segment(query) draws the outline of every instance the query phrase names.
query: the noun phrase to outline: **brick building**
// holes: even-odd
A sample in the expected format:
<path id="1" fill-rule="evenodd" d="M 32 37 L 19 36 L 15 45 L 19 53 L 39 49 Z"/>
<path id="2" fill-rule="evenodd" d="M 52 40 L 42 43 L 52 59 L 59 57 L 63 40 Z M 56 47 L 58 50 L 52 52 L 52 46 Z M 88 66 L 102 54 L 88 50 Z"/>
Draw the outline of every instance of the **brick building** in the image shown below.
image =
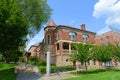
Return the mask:
<path id="1" fill-rule="evenodd" d="M 93 43 L 94 45 L 95 41 L 95 35 L 96 33 L 89 31 L 86 30 L 85 24 L 82 24 L 80 28 L 78 29 L 79 28 L 74 28 L 69 26 L 63 25 L 59 25 L 57 26 L 52 19 L 44 29 L 44 38 L 43 40 L 36 49 L 40 50 L 39 51 L 39 58 L 43 60 L 46 60 L 46 52 L 49 51 L 51 52 L 51 63 L 53 63 L 57 65 L 58 66 L 73 65 L 73 62 L 69 61 L 69 56 L 72 51 L 74 51 L 72 47 L 72 45 L 78 43 L 82 42 L 83 43 L 88 43 L 86 42 Z"/>
<path id="2" fill-rule="evenodd" d="M 96 36 L 95 39 L 97 45 L 104 45 L 109 44 L 113 44 L 117 42 L 118 43 L 120 43 L 120 31 L 119 30 L 109 26 L 110 27 L 106 27 L 100 30 Z"/>
<path id="3" fill-rule="evenodd" d="M 42 42 L 36 44 L 31 46 L 29 50 L 32 54 L 32 55 L 36 55 L 40 57 L 38 58 L 45 61 L 46 59 L 46 52 L 49 51 L 51 52 L 51 63 L 56 64 L 58 66 L 74 65 L 73 62 L 69 61 L 69 56 L 71 53 L 71 52 L 75 51 L 73 47 L 71 46 L 74 44 L 81 43 L 79 42 L 86 43 L 88 42 L 91 43 L 98 45 L 105 45 L 110 43 L 114 44 L 116 42 L 120 43 L 120 31 L 112 27 L 105 27 L 105 28 L 100 30 L 97 34 L 93 32 L 89 31 L 86 30 L 86 28 L 85 24 L 82 24 L 79 29 L 77 28 L 72 27 L 64 25 L 59 25 L 57 26 L 52 19 L 44 29 L 44 40 L 43 38 Z M 100 67 L 100 63 L 99 62 L 94 60 L 94 61 L 91 60 L 87 62 L 88 69 L 89 68 L 98 68 Z M 119 62 L 113 61 L 112 60 L 112 63 L 110 62 L 107 63 L 111 63 L 107 65 L 111 65 L 114 66 L 114 64 L 119 64 Z"/>
<path id="4" fill-rule="evenodd" d="M 117 43 L 120 44 L 120 30 L 117 29 L 113 27 L 109 26 L 107 27 L 105 27 L 99 31 L 98 32 L 95 38 L 95 41 L 96 45 L 100 45 L 103 46 L 109 44 L 113 44 Z M 113 66 L 116 67 L 120 66 L 120 63 L 116 60 L 115 59 L 111 61 L 108 61 L 107 65 L 109 66 Z M 104 65 L 104 64 L 103 63 L 103 65 Z"/>
<path id="5" fill-rule="evenodd" d="M 39 47 L 40 43 L 39 42 L 37 43 L 33 45 L 32 44 L 28 51 L 32 54 L 30 55 L 33 56 L 39 57 Z"/>

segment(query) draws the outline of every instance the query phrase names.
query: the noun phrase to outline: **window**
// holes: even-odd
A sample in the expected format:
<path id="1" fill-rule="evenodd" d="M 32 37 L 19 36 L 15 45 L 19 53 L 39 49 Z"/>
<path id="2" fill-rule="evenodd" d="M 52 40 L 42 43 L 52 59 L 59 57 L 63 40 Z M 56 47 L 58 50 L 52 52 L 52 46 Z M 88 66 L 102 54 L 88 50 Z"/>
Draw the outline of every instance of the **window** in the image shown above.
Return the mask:
<path id="1" fill-rule="evenodd" d="M 100 42 L 104 41 L 103 40 L 103 38 L 100 38 Z"/>
<path id="2" fill-rule="evenodd" d="M 58 39 L 58 32 L 56 32 L 56 39 Z"/>
<path id="3" fill-rule="evenodd" d="M 67 43 L 63 43 L 63 49 L 69 50 L 69 44 Z"/>
<path id="4" fill-rule="evenodd" d="M 59 50 L 59 44 L 57 44 L 57 50 Z"/>
<path id="5" fill-rule="evenodd" d="M 68 62 L 68 59 L 66 59 L 66 62 Z"/>
<path id="6" fill-rule="evenodd" d="M 109 40 L 109 36 L 106 36 L 106 40 Z"/>
<path id="7" fill-rule="evenodd" d="M 89 37 L 88 35 L 84 34 L 82 36 L 84 41 L 88 41 Z"/>
<path id="8" fill-rule="evenodd" d="M 50 44 L 50 35 L 48 35 L 47 38 L 47 44 Z"/>
<path id="9" fill-rule="evenodd" d="M 71 31 L 70 31 L 69 35 L 71 39 L 76 39 L 76 33 Z"/>

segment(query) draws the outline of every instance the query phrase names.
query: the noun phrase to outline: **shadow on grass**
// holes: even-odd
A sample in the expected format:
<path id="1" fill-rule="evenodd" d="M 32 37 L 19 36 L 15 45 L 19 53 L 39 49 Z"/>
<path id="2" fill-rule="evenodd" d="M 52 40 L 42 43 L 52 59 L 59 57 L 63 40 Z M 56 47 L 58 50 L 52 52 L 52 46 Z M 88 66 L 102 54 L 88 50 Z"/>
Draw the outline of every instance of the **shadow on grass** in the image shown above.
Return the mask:
<path id="1" fill-rule="evenodd" d="M 120 69 L 99 69 L 95 70 L 91 70 L 87 71 L 82 71 L 76 72 L 79 74 L 92 74 L 99 73 L 103 72 L 110 71 L 120 72 Z"/>
<path id="2" fill-rule="evenodd" d="M 4 69 L 0 71 L 0 80 L 16 80 L 16 74 L 14 72 L 14 68 L 10 68 L 8 69 Z"/>

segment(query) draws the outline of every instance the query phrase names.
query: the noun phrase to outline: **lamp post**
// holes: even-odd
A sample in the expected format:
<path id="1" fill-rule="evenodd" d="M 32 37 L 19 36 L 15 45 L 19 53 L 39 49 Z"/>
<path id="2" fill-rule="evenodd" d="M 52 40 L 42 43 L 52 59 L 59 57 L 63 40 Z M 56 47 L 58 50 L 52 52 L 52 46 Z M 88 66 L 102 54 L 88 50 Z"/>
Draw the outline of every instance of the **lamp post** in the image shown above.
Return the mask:
<path id="1" fill-rule="evenodd" d="M 47 62 L 46 75 L 49 76 L 50 76 L 51 70 L 50 71 L 51 67 L 51 64 L 50 66 L 51 62 L 50 55 L 50 51 L 47 51 L 47 56 L 46 60 Z"/>

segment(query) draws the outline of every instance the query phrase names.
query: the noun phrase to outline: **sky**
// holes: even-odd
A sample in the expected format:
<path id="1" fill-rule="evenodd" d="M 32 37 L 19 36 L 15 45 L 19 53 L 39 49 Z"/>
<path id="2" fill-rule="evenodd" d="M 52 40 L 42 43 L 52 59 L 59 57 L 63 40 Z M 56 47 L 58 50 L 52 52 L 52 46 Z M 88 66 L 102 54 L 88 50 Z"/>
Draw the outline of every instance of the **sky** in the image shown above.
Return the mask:
<path id="1" fill-rule="evenodd" d="M 113 26 L 120 29 L 120 0 L 48 0 L 48 5 L 52 8 L 53 12 L 52 13 L 51 18 L 55 23 L 57 25 L 66 25 L 77 28 L 81 28 L 80 27 L 81 24 L 85 24 L 86 25 L 86 29 L 89 31 L 96 32 L 96 33 L 102 29 L 103 28 L 107 26 Z M 41 42 L 43 40 L 44 36 L 44 28 L 42 28 L 38 34 L 27 43 L 27 46 L 26 50 L 28 50 L 30 46 L 38 42 Z M 45 27 L 48 25 L 46 24 L 44 27 Z"/>

